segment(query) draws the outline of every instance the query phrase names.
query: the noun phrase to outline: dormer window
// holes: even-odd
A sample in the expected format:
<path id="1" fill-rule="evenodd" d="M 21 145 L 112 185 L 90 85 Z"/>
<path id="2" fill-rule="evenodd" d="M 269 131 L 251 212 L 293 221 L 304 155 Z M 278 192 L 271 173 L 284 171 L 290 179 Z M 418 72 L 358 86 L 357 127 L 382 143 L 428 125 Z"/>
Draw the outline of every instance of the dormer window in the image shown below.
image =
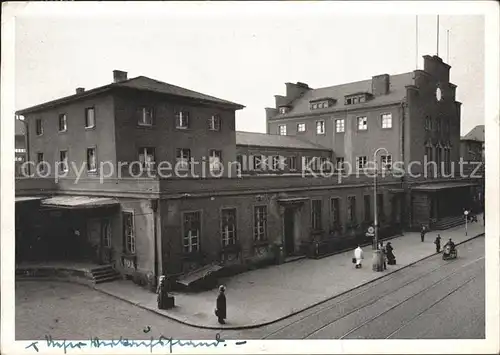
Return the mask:
<path id="1" fill-rule="evenodd" d="M 353 94 L 345 96 L 345 105 L 348 105 L 362 103 L 367 102 L 370 96 L 370 94 L 368 93 L 356 93 L 358 94 Z"/>
<path id="2" fill-rule="evenodd" d="M 321 98 L 319 99 L 315 99 L 310 101 L 310 109 L 312 110 L 328 108 L 334 105 L 336 100 L 332 98 Z"/>
<path id="3" fill-rule="evenodd" d="M 282 114 L 287 114 L 289 111 L 289 107 L 284 106 L 279 108 L 279 113 Z"/>

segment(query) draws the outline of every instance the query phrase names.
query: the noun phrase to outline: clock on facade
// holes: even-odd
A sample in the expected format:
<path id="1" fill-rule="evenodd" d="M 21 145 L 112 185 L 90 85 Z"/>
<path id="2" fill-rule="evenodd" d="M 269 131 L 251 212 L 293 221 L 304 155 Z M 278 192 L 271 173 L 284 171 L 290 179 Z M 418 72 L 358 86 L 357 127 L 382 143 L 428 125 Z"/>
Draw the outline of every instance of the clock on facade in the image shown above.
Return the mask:
<path id="1" fill-rule="evenodd" d="M 438 87 L 436 90 L 436 97 L 438 101 L 441 101 L 442 97 L 442 93 L 440 88 Z"/>

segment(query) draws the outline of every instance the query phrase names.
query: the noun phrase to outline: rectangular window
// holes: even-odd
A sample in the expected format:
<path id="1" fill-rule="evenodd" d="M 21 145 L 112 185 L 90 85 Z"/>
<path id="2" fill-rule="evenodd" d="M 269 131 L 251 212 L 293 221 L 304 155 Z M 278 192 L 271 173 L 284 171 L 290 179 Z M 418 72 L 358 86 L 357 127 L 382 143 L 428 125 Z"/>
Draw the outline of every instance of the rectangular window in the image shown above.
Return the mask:
<path id="1" fill-rule="evenodd" d="M 221 230 L 222 246 L 224 247 L 236 244 L 237 239 L 236 230 L 236 209 L 233 208 L 229 209 L 221 209 Z"/>
<path id="2" fill-rule="evenodd" d="M 442 160 L 442 149 L 440 146 L 436 146 L 436 161 L 438 174 L 441 174 L 442 166 L 441 168 Z"/>
<path id="3" fill-rule="evenodd" d="M 136 250 L 135 239 L 135 233 L 134 216 L 132 212 L 122 212 L 123 222 L 123 234 L 124 240 L 125 252 L 129 254 L 135 254 Z"/>
<path id="4" fill-rule="evenodd" d="M 352 102 L 353 104 L 357 104 L 358 103 L 358 99 L 359 98 L 356 97 L 352 98 Z"/>
<path id="5" fill-rule="evenodd" d="M 190 149 L 177 148 L 176 151 L 176 164 L 179 170 L 188 170 L 189 168 L 191 158 Z"/>
<path id="6" fill-rule="evenodd" d="M 347 98 L 346 97 L 345 102 L 346 105 L 350 105 L 352 103 L 352 99 L 351 98 Z"/>
<path id="7" fill-rule="evenodd" d="M 428 131 L 432 130 L 432 121 L 430 117 L 428 116 L 426 116 L 425 121 L 425 130 Z"/>
<path id="8" fill-rule="evenodd" d="M 365 222 L 368 222 L 372 220 L 371 210 L 371 206 L 370 195 L 364 195 L 364 218 Z"/>
<path id="9" fill-rule="evenodd" d="M 95 109 L 92 107 L 85 109 L 85 128 L 91 128 L 95 127 Z"/>
<path id="10" fill-rule="evenodd" d="M 312 228 L 314 231 L 318 231 L 322 229 L 321 213 L 322 213 L 321 209 L 321 205 L 322 201 L 320 200 L 312 200 Z"/>
<path id="11" fill-rule="evenodd" d="M 392 114 L 390 113 L 386 114 L 382 114 L 381 117 L 381 124 L 383 129 L 387 129 L 392 128 Z"/>
<path id="12" fill-rule="evenodd" d="M 183 249 L 184 253 L 188 253 L 197 252 L 200 250 L 201 222 L 201 212 L 187 212 L 183 214 Z"/>
<path id="13" fill-rule="evenodd" d="M 236 158 L 237 160 L 236 170 L 238 174 L 245 170 L 243 164 L 243 156 L 238 154 Z"/>
<path id="14" fill-rule="evenodd" d="M 139 148 L 139 160 L 143 169 L 150 171 L 154 170 L 155 164 L 155 149 L 151 147 L 141 147 L 143 148 Z"/>
<path id="15" fill-rule="evenodd" d="M 343 119 L 338 119 L 335 121 L 336 125 L 336 132 L 339 133 L 345 132 L 345 120 Z"/>
<path id="16" fill-rule="evenodd" d="M 176 128 L 179 129 L 188 129 L 189 127 L 189 112 L 185 111 L 178 111 L 180 112 L 176 112 Z"/>
<path id="17" fill-rule="evenodd" d="M 300 132 L 305 132 L 306 130 L 306 124 L 304 123 L 301 123 L 297 124 L 297 131 Z"/>
<path id="18" fill-rule="evenodd" d="M 391 169 L 392 167 L 392 156 L 390 155 L 382 155 L 381 158 L 381 168 L 387 170 Z"/>
<path id="19" fill-rule="evenodd" d="M 68 170 L 68 154 L 66 150 L 62 151 L 60 151 L 59 168 L 61 172 L 67 172 Z"/>
<path id="20" fill-rule="evenodd" d="M 339 171 L 343 171 L 344 169 L 344 159 L 343 157 L 340 157 L 336 158 L 336 170 Z"/>
<path id="21" fill-rule="evenodd" d="M 40 172 L 45 172 L 46 166 L 44 159 L 44 153 L 37 153 L 37 165 Z"/>
<path id="22" fill-rule="evenodd" d="M 256 170 L 261 170 L 264 168 L 265 162 L 265 157 L 264 157 L 261 155 L 257 155 L 253 156 L 253 169 Z"/>
<path id="23" fill-rule="evenodd" d="M 325 134 L 325 121 L 317 121 L 316 124 L 316 132 L 318 135 Z"/>
<path id="24" fill-rule="evenodd" d="M 279 170 L 280 166 L 280 156 L 273 156 L 272 159 L 272 170 Z"/>
<path id="25" fill-rule="evenodd" d="M 366 100 L 365 96 L 360 96 L 359 98 L 359 102 L 362 103 L 364 103 Z"/>
<path id="26" fill-rule="evenodd" d="M 287 134 L 286 125 L 280 125 L 278 126 L 279 130 L 278 128 L 279 135 L 285 135 Z"/>
<path id="27" fill-rule="evenodd" d="M 211 116 L 208 123 L 209 129 L 211 131 L 220 131 L 221 125 L 221 120 L 220 116 L 216 114 Z"/>
<path id="28" fill-rule="evenodd" d="M 42 119 L 36 119 L 36 135 L 40 136 L 41 135 L 43 134 L 43 126 Z"/>
<path id="29" fill-rule="evenodd" d="M 279 109 L 279 113 L 282 114 L 286 114 L 288 111 L 288 107 L 280 107 Z"/>
<path id="30" fill-rule="evenodd" d="M 254 241 L 263 241 L 267 240 L 267 206 L 254 206 Z"/>
<path id="31" fill-rule="evenodd" d="M 60 114 L 59 117 L 59 132 L 62 132 L 67 131 L 67 118 L 66 114 Z"/>
<path id="32" fill-rule="evenodd" d="M 153 108 L 147 107 L 141 107 L 139 111 L 138 123 L 139 125 L 150 126 L 153 124 Z"/>
<path id="33" fill-rule="evenodd" d="M 296 170 L 297 168 L 297 158 L 296 156 L 292 156 L 288 158 L 289 171 L 290 170 Z"/>
<path id="34" fill-rule="evenodd" d="M 331 215 L 332 227 L 334 228 L 340 226 L 340 198 L 332 198 L 331 201 Z"/>
<path id="35" fill-rule="evenodd" d="M 222 160 L 221 162 L 222 152 L 219 150 L 210 150 L 209 155 L 209 159 L 210 171 L 214 173 L 218 173 L 222 171 Z"/>
<path id="36" fill-rule="evenodd" d="M 95 172 L 98 170 L 97 169 L 96 148 L 87 148 L 87 171 L 90 172 Z"/>
<path id="37" fill-rule="evenodd" d="M 358 156 L 360 157 L 356 157 L 356 163 L 357 169 L 359 169 L 360 170 L 365 168 L 367 164 L 367 157 L 365 156 Z"/>
<path id="38" fill-rule="evenodd" d="M 348 199 L 348 207 L 347 211 L 348 219 L 349 222 L 354 223 L 356 222 L 356 200 L 355 196 L 349 196 Z"/>
<path id="39" fill-rule="evenodd" d="M 357 122 L 358 130 L 367 130 L 367 117 L 357 117 Z"/>

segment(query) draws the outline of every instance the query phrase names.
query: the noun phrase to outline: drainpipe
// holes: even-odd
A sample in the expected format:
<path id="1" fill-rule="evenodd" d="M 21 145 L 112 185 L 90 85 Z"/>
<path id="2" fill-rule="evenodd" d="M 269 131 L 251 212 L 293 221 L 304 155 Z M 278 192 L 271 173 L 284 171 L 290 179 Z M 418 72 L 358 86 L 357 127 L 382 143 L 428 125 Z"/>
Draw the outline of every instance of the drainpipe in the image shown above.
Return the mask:
<path id="1" fill-rule="evenodd" d="M 158 200 L 151 200 L 151 207 L 153 211 L 153 221 L 154 243 L 154 267 L 153 269 L 155 281 L 155 286 L 157 285 L 158 279 L 159 278 L 158 271 L 158 247 L 157 243 L 158 239 L 157 232 L 157 218 L 158 204 Z"/>
<path id="2" fill-rule="evenodd" d="M 401 129 L 400 136 L 400 154 L 401 160 L 404 164 L 404 168 L 406 171 L 405 156 L 405 116 L 406 112 L 405 107 L 405 102 L 401 102 L 401 114 L 400 131 Z M 409 209 L 405 214 L 404 219 L 401 224 L 402 229 L 401 231 L 403 234 L 403 226 L 407 223 L 409 223 L 410 218 L 407 217 L 410 212 L 411 214 L 411 205 Z M 404 191 L 403 195 L 405 200 L 406 200 L 406 192 L 405 188 L 406 172 L 401 179 L 401 186 Z M 405 207 L 406 205 L 406 201 L 400 201 Z"/>

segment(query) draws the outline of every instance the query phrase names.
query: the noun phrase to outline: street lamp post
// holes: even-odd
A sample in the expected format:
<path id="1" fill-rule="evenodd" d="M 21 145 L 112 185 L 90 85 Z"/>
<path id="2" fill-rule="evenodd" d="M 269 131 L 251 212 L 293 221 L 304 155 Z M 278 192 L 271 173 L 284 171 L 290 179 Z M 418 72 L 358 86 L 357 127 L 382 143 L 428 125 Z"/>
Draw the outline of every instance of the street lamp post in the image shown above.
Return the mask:
<path id="1" fill-rule="evenodd" d="M 374 169 L 374 237 L 372 249 L 374 250 L 373 253 L 372 267 L 373 271 L 382 271 L 383 261 L 383 257 L 382 252 L 379 248 L 378 241 L 378 220 L 377 197 L 377 177 L 378 173 L 377 164 L 377 153 L 382 150 L 388 155 L 387 149 L 381 147 L 376 150 L 373 155 Z"/>
<path id="2" fill-rule="evenodd" d="M 377 165 L 377 155 L 379 151 L 385 151 L 386 155 L 388 155 L 388 152 L 386 148 L 380 147 L 375 151 L 373 155 L 374 169 L 374 224 L 374 244 L 373 249 L 378 249 L 378 214 L 377 193 L 377 178 L 378 172 Z"/>

